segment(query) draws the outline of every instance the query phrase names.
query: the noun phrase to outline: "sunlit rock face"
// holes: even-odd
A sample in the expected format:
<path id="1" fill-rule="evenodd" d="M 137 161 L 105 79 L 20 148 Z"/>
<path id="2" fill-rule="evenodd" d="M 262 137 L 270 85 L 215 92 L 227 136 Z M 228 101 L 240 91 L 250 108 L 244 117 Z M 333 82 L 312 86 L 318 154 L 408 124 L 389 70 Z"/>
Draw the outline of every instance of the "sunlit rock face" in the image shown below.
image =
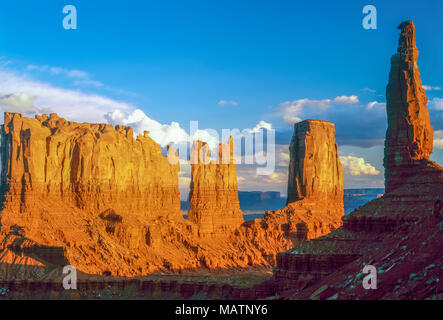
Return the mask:
<path id="1" fill-rule="evenodd" d="M 161 216 L 180 217 L 180 202 L 178 184 L 179 164 L 171 164 L 166 157 L 162 156 L 160 147 L 149 137 L 148 132 L 134 139 L 131 127 L 115 126 L 104 124 L 74 123 L 61 118 L 55 114 L 38 116 L 34 119 L 24 117 L 16 113 L 5 113 L 5 121 L 2 134 L 2 182 L 6 199 L 9 206 L 14 205 L 22 211 L 38 203 L 39 199 L 51 200 L 60 200 L 84 210 L 99 213 L 111 208 L 118 212 L 125 212 L 150 218 Z"/>
<path id="2" fill-rule="evenodd" d="M 429 160 L 432 150 L 433 130 L 426 105 L 427 101 L 421 83 L 419 71 L 416 64 L 418 53 L 415 43 L 415 29 L 411 20 L 399 24 L 400 34 L 398 50 L 391 58 L 391 69 L 387 91 L 387 104 L 388 128 L 386 136 L 384 161 L 386 180 L 386 193 L 379 198 L 371 201 L 343 217 L 343 226 L 327 235 L 304 243 L 287 252 L 278 255 L 274 276 L 280 291 L 291 289 L 291 294 L 299 298 L 326 299 L 332 296 L 336 299 L 353 299 L 357 296 L 363 299 L 412 299 L 431 298 L 437 290 L 436 286 L 432 287 L 428 272 L 423 272 L 423 266 L 441 265 L 441 243 L 443 243 L 440 208 L 443 197 L 443 168 L 436 163 Z M 362 267 L 372 260 L 378 267 L 391 266 L 379 273 L 384 273 L 379 279 L 377 290 L 366 290 L 361 286 L 362 280 L 347 282 L 350 274 L 361 274 Z M 408 285 L 411 274 L 421 274 L 412 288 Z M 388 284 L 395 282 L 399 284 L 394 288 Z M 309 284 L 313 284 L 310 289 L 304 289 Z M 420 287 L 427 291 L 416 289 Z"/>
<path id="3" fill-rule="evenodd" d="M 239 269 L 254 266 L 269 268 L 274 265 L 276 254 L 293 246 L 284 226 L 288 223 L 284 216 L 268 214 L 263 218 L 244 223 L 239 205 L 233 140 L 219 146 L 220 163 L 206 163 L 210 154 L 198 152 L 204 156 L 193 164 L 191 211 L 187 220 L 181 216 L 178 183 L 178 154 L 169 146 L 167 157 L 163 156 L 159 145 L 150 138 L 148 132 L 135 138 L 131 127 L 71 122 L 52 114 L 28 118 L 16 113 L 6 113 L 1 135 L 2 175 L 0 222 L 0 265 L 12 266 L 0 269 L 0 279 L 16 279 L 19 264 L 31 272 L 34 267 L 62 267 L 69 264 L 88 274 L 108 274 L 128 277 L 143 275 L 158 271 L 179 272 L 192 269 Z M 198 142 L 194 145 L 194 151 L 205 151 L 205 144 Z M 28 279 L 26 272 L 22 278 Z"/>
<path id="4" fill-rule="evenodd" d="M 388 126 L 385 143 L 385 156 L 384 160 L 386 192 L 391 191 L 400 186 L 405 177 L 418 170 L 423 161 L 429 160 L 433 147 L 433 129 L 430 123 L 429 113 L 426 106 L 427 100 L 421 81 L 419 69 L 417 65 L 418 52 L 415 40 L 415 27 L 412 21 L 405 21 L 399 25 L 400 33 L 397 52 L 391 58 L 391 68 L 389 76 L 389 81 L 386 91 Z"/>
<path id="5" fill-rule="evenodd" d="M 290 145 L 290 159 L 288 185 L 288 193 L 287 204 L 303 199 L 338 202 L 342 202 L 343 196 L 343 173 L 338 154 L 338 148 L 335 139 L 335 129 L 333 124 L 326 121 L 310 119 L 295 124 L 294 129 L 294 133 Z"/>
<path id="6" fill-rule="evenodd" d="M 338 153 L 338 149 L 335 139 L 335 129 L 332 123 L 325 121 L 312 119 L 296 123 L 294 127 L 294 133 L 290 145 L 290 158 L 288 184 L 288 196 L 286 208 L 275 211 L 276 215 L 286 216 L 288 235 L 293 238 L 294 244 L 321 236 L 329 233 L 342 225 L 341 219 L 344 214 L 343 199 L 343 172 Z"/>
<path id="7" fill-rule="evenodd" d="M 234 144 L 232 136 L 227 144 L 220 144 L 218 150 L 218 158 L 214 160 L 210 160 L 210 152 L 208 144 L 200 141 L 195 141 L 191 151 L 191 160 L 192 174 L 189 200 L 190 198 L 190 208 L 188 215 L 190 221 L 196 223 L 199 227 L 199 231 L 200 235 L 220 235 L 239 227 L 244 222 L 238 198 L 237 174 L 234 153 Z"/>

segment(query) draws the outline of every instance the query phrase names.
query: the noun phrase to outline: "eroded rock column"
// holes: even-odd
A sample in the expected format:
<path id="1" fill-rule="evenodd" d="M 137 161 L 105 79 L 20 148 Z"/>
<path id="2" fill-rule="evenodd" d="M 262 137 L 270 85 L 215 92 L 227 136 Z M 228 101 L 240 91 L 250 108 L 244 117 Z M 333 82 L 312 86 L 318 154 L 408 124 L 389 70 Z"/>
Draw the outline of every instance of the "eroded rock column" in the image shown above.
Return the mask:
<path id="1" fill-rule="evenodd" d="M 220 144 L 218 148 L 218 160 L 210 160 L 210 150 L 208 144 L 201 141 L 195 141 L 192 148 L 191 155 L 191 160 L 192 174 L 190 192 L 190 209 L 188 213 L 189 220 L 198 225 L 199 235 L 221 235 L 238 227 L 244 222 L 238 199 L 237 172 L 234 155 L 234 145 L 232 136 L 228 144 Z"/>
<path id="2" fill-rule="evenodd" d="M 386 91 L 388 126 L 385 143 L 385 155 L 384 160 L 386 193 L 391 191 L 402 185 L 402 180 L 412 173 L 416 174 L 417 166 L 429 159 L 433 148 L 433 129 L 430 123 L 429 113 L 426 106 L 427 100 L 421 81 L 419 69 L 417 65 L 418 52 L 415 40 L 415 27 L 412 21 L 405 21 L 397 27 L 401 30 L 397 52 L 391 58 L 391 68 Z"/>

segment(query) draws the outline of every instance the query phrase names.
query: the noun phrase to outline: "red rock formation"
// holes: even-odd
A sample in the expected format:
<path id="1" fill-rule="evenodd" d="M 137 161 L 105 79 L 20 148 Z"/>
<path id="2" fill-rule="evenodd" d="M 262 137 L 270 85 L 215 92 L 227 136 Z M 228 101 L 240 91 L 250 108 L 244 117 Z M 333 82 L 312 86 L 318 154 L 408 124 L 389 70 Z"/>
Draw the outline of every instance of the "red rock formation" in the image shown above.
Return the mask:
<path id="1" fill-rule="evenodd" d="M 212 269 L 247 268 L 254 266 L 267 270 L 275 264 L 276 254 L 307 238 L 327 232 L 334 227 L 335 220 L 329 211 L 331 207 L 319 200 L 304 199 L 290 204 L 285 212 L 267 212 L 264 218 L 244 223 L 238 201 L 236 171 L 233 150 L 233 140 L 219 146 L 219 163 L 205 163 L 209 156 L 204 143 L 194 144 L 194 151 L 203 151 L 192 169 L 191 210 L 188 221 L 182 218 L 178 209 L 178 172 L 177 154 L 169 147 L 168 158 L 162 156 L 158 145 L 150 139 L 147 133 L 134 140 L 131 128 L 98 124 L 81 124 L 69 122 L 54 115 L 48 117 L 25 118 L 18 114 L 6 114 L 2 135 L 2 173 L 4 204 L 1 212 L 0 247 L 0 263 L 22 263 L 30 267 L 60 265 L 68 262 L 79 270 L 92 274 L 107 274 L 125 276 L 145 275 L 158 270 L 173 272 L 199 268 Z"/>
<path id="2" fill-rule="evenodd" d="M 416 172 L 423 163 L 423 159 L 428 161 L 433 148 L 433 129 L 430 123 L 429 113 L 426 106 L 427 100 L 420 78 L 420 74 L 417 64 L 418 53 L 415 40 L 415 27 L 412 21 L 406 21 L 398 26 L 401 31 L 399 41 L 397 53 L 391 57 L 391 69 L 389 77 L 389 82 L 386 89 L 388 125 L 385 143 L 385 157 L 384 161 L 386 169 L 385 177 L 386 191 L 390 192 L 402 184 L 405 176 L 408 176 L 410 172 Z"/>
<path id="3" fill-rule="evenodd" d="M 279 223 L 284 221 L 270 217 L 243 225 L 237 195 L 236 167 L 233 161 L 233 144 L 222 145 L 219 150 L 226 149 L 229 156 L 227 163 L 205 165 L 197 163 L 194 168 L 193 209 L 189 221 L 182 218 L 179 206 L 177 152 L 168 147 L 168 157 L 163 157 L 159 146 L 146 135 L 134 139 L 131 127 L 69 122 L 56 116 L 37 116 L 35 120 L 6 112 L 2 134 L 2 195 L 4 199 L 0 213 L 0 264 L 22 264 L 31 268 L 36 265 L 52 266 L 68 262 L 79 270 L 87 273 L 132 276 L 146 275 L 158 270 L 174 272 L 198 268 L 212 269 L 247 268 L 254 265 L 265 270 L 275 263 L 275 254 L 292 247 Z M 215 237 L 199 237 L 208 234 Z"/>
<path id="4" fill-rule="evenodd" d="M 25 118 L 16 113 L 5 113 L 3 135 L 4 151 L 2 155 L 2 184 L 8 189 L 4 190 L 7 206 L 17 206 L 22 213 L 40 201 L 60 201 L 98 214 L 110 208 L 118 212 L 126 212 L 154 219 L 160 215 L 177 218 L 181 215 L 178 182 L 179 166 L 170 164 L 167 158 L 162 156 L 160 147 L 148 136 L 148 132 L 134 140 L 132 128 L 102 124 L 82 124 L 66 121 L 55 114 L 39 116 L 35 119 Z"/>
<path id="5" fill-rule="evenodd" d="M 287 206 L 283 209 L 275 211 L 275 214 L 282 214 L 286 216 L 288 221 L 287 225 L 288 233 L 296 243 L 324 235 L 341 226 L 341 219 L 344 214 L 343 199 L 343 172 L 338 153 L 338 149 L 335 139 L 335 129 L 332 123 L 326 121 L 310 119 L 297 123 L 294 127 L 294 133 L 290 145 L 290 156 Z"/>
<path id="6" fill-rule="evenodd" d="M 200 141 L 194 142 L 191 153 L 192 178 L 189 198 L 190 202 L 190 209 L 188 213 L 188 219 L 198 225 L 198 231 L 200 235 L 223 235 L 237 228 L 244 222 L 238 199 L 238 193 L 236 167 L 234 155 L 234 145 L 232 136 L 228 144 L 220 144 L 218 150 L 218 157 L 216 161 L 210 159 L 210 152 L 208 144 Z"/>
<path id="7" fill-rule="evenodd" d="M 386 135 L 384 164 L 386 173 L 386 194 L 380 198 L 370 202 L 343 218 L 343 226 L 330 234 L 305 243 L 285 253 L 278 256 L 275 279 L 280 292 L 290 289 L 284 296 L 295 298 L 369 298 L 397 298 L 401 296 L 408 298 L 433 297 L 434 293 L 428 290 L 421 292 L 414 290 L 414 285 L 436 288 L 425 268 L 427 264 L 442 265 L 440 249 L 443 238 L 441 219 L 433 213 L 436 201 L 443 199 L 443 168 L 428 159 L 432 151 L 432 138 L 433 134 L 416 60 L 418 55 L 415 45 L 415 29 L 411 20 L 399 25 L 401 31 L 398 52 L 391 58 L 392 65 L 387 92 L 388 129 Z M 378 274 L 384 279 L 383 286 L 379 285 L 377 290 L 363 290 L 361 269 L 367 264 L 371 264 L 379 268 Z M 415 272 L 422 274 L 421 280 L 410 281 Z M 310 282 L 305 281 L 309 272 Z M 323 296 L 319 292 L 328 292 Z"/>
<path id="8" fill-rule="evenodd" d="M 338 154 L 338 149 L 335 139 L 335 129 L 333 124 L 326 121 L 310 119 L 295 124 L 294 129 L 294 133 L 290 145 L 290 159 L 288 183 L 288 191 L 287 204 L 300 200 L 305 199 L 324 202 L 331 202 L 342 208 L 343 206 L 343 174 L 341 165 Z"/>

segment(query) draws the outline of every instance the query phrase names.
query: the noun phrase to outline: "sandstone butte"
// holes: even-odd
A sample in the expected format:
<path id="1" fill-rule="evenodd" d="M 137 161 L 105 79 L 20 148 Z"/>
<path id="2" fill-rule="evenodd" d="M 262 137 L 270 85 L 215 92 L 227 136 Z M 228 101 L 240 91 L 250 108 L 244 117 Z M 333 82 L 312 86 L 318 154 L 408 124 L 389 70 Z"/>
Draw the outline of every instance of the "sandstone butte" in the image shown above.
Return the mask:
<path id="1" fill-rule="evenodd" d="M 428 159 L 432 151 L 433 132 L 417 64 L 418 52 L 415 41 L 415 28 L 412 20 L 399 24 L 400 34 L 397 53 L 391 57 L 391 69 L 386 92 L 387 102 L 388 128 L 386 133 L 384 166 L 386 173 L 386 192 L 384 196 L 370 202 L 344 217 L 342 227 L 325 236 L 304 243 L 288 251 L 278 255 L 274 278 L 280 297 L 289 299 L 443 299 L 443 287 L 439 281 L 443 275 L 443 213 L 438 203 L 443 200 L 443 168 Z M 377 290 L 365 290 L 361 284 L 365 275 L 363 269 L 365 265 L 374 265 L 377 269 Z"/>
<path id="2" fill-rule="evenodd" d="M 335 129 L 333 124 L 326 121 L 309 119 L 295 124 L 293 136 L 290 145 L 290 159 L 288 179 L 288 188 L 287 207 L 282 210 L 290 217 L 290 229 L 298 229 L 298 238 L 307 240 L 324 235 L 341 226 L 344 213 L 343 202 L 343 172 L 338 153 L 338 147 L 335 140 Z"/>

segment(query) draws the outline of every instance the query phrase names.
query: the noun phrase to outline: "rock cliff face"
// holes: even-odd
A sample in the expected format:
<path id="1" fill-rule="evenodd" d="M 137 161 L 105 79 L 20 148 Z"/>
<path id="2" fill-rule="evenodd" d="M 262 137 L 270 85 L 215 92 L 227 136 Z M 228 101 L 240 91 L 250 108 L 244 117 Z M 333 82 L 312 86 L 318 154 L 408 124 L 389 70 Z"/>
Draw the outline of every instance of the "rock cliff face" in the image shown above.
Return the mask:
<path id="1" fill-rule="evenodd" d="M 288 232 L 294 241 L 294 244 L 324 235 L 341 226 L 341 219 L 344 214 L 343 199 L 343 172 L 338 153 L 338 149 L 335 139 L 335 129 L 332 123 L 326 121 L 310 119 L 297 123 L 294 127 L 294 133 L 290 145 L 290 158 L 288 184 L 288 193 L 287 206 L 283 209 L 274 212 L 287 216 L 288 222 L 287 226 Z"/>
<path id="2" fill-rule="evenodd" d="M 190 209 L 188 213 L 189 220 L 197 225 L 200 235 L 222 235 L 237 228 L 244 222 L 238 199 L 237 177 L 235 160 L 234 155 L 234 144 L 232 136 L 227 144 L 220 144 L 218 150 L 218 156 L 217 160 L 211 160 L 209 146 L 201 141 L 195 141 L 191 151 L 191 159 L 192 173 L 190 192 Z"/>
<path id="3" fill-rule="evenodd" d="M 337 145 L 335 141 L 335 129 L 332 123 L 325 121 L 311 119 L 296 123 L 294 127 L 294 133 L 290 145 L 290 159 L 288 185 L 288 193 L 287 204 L 300 200 L 305 199 L 337 202 L 339 205 L 343 200 L 343 176 L 342 167 L 339 158 Z"/>
<path id="4" fill-rule="evenodd" d="M 415 40 L 415 27 L 412 21 L 406 21 L 399 25 L 400 34 L 397 53 L 392 56 L 389 80 L 386 91 L 388 124 L 385 143 L 385 157 L 384 161 L 386 169 L 386 192 L 393 190 L 403 183 L 404 177 L 417 170 L 429 158 L 433 148 L 433 130 L 426 105 L 427 101 L 420 77 L 420 73 L 417 64 L 418 53 Z"/>
<path id="5" fill-rule="evenodd" d="M 238 202 L 236 168 L 233 159 L 233 142 L 221 145 L 218 152 L 226 151 L 225 163 L 204 164 L 207 158 L 198 160 L 193 168 L 192 212 L 188 220 L 183 219 L 179 205 L 177 152 L 168 147 L 168 157 L 162 156 L 160 148 L 146 133 L 134 139 L 131 128 L 101 124 L 76 123 L 67 121 L 54 114 L 49 117 L 42 115 L 32 119 L 6 112 L 2 135 L 2 208 L 0 212 L 0 265 L 6 264 L 5 270 L 14 270 L 8 266 L 20 264 L 32 271 L 35 266 L 59 267 L 69 263 L 81 271 L 91 274 L 117 275 L 126 277 L 145 275 L 156 271 L 179 272 L 191 269 L 237 269 L 255 267 L 268 270 L 275 262 L 276 253 L 291 248 L 291 243 L 282 227 L 286 220 L 271 216 L 244 224 Z M 203 150 L 204 144 L 197 143 L 196 150 Z"/>
<path id="6" fill-rule="evenodd" d="M 155 218 L 161 215 L 176 218 L 180 216 L 180 207 L 178 183 L 179 166 L 170 164 L 167 158 L 162 156 L 160 147 L 149 137 L 148 132 L 134 139 L 131 127 L 115 126 L 104 124 L 82 124 L 66 121 L 55 114 L 39 116 L 34 119 L 26 118 L 16 113 L 5 113 L 2 137 L 2 173 L 1 178 L 7 207 L 14 206 L 22 212 L 29 210 L 41 201 L 60 201 L 97 214 L 109 209 L 119 212 L 127 212 L 149 218 Z"/>
<path id="7" fill-rule="evenodd" d="M 426 266 L 437 266 L 438 271 L 442 264 L 440 248 L 443 241 L 442 215 L 435 214 L 436 202 L 443 200 L 443 168 L 428 159 L 432 151 L 433 130 L 430 124 L 426 101 L 416 61 L 418 54 L 415 44 L 415 29 L 411 20 L 399 25 L 401 31 L 398 51 L 391 59 L 392 65 L 387 92 L 388 129 L 386 135 L 384 164 L 386 173 L 386 193 L 380 198 L 376 199 L 357 209 L 343 218 L 343 226 L 328 235 L 312 240 L 278 256 L 274 275 L 278 287 L 283 296 L 305 299 L 348 299 L 357 297 L 362 299 L 393 298 L 397 299 L 401 297 L 411 299 L 433 296 L 436 287 Z M 362 268 L 368 264 L 374 265 L 378 271 L 378 290 L 363 290 L 362 285 Z M 420 273 L 420 279 L 411 279 Z M 292 293 L 284 293 L 289 288 Z"/>

